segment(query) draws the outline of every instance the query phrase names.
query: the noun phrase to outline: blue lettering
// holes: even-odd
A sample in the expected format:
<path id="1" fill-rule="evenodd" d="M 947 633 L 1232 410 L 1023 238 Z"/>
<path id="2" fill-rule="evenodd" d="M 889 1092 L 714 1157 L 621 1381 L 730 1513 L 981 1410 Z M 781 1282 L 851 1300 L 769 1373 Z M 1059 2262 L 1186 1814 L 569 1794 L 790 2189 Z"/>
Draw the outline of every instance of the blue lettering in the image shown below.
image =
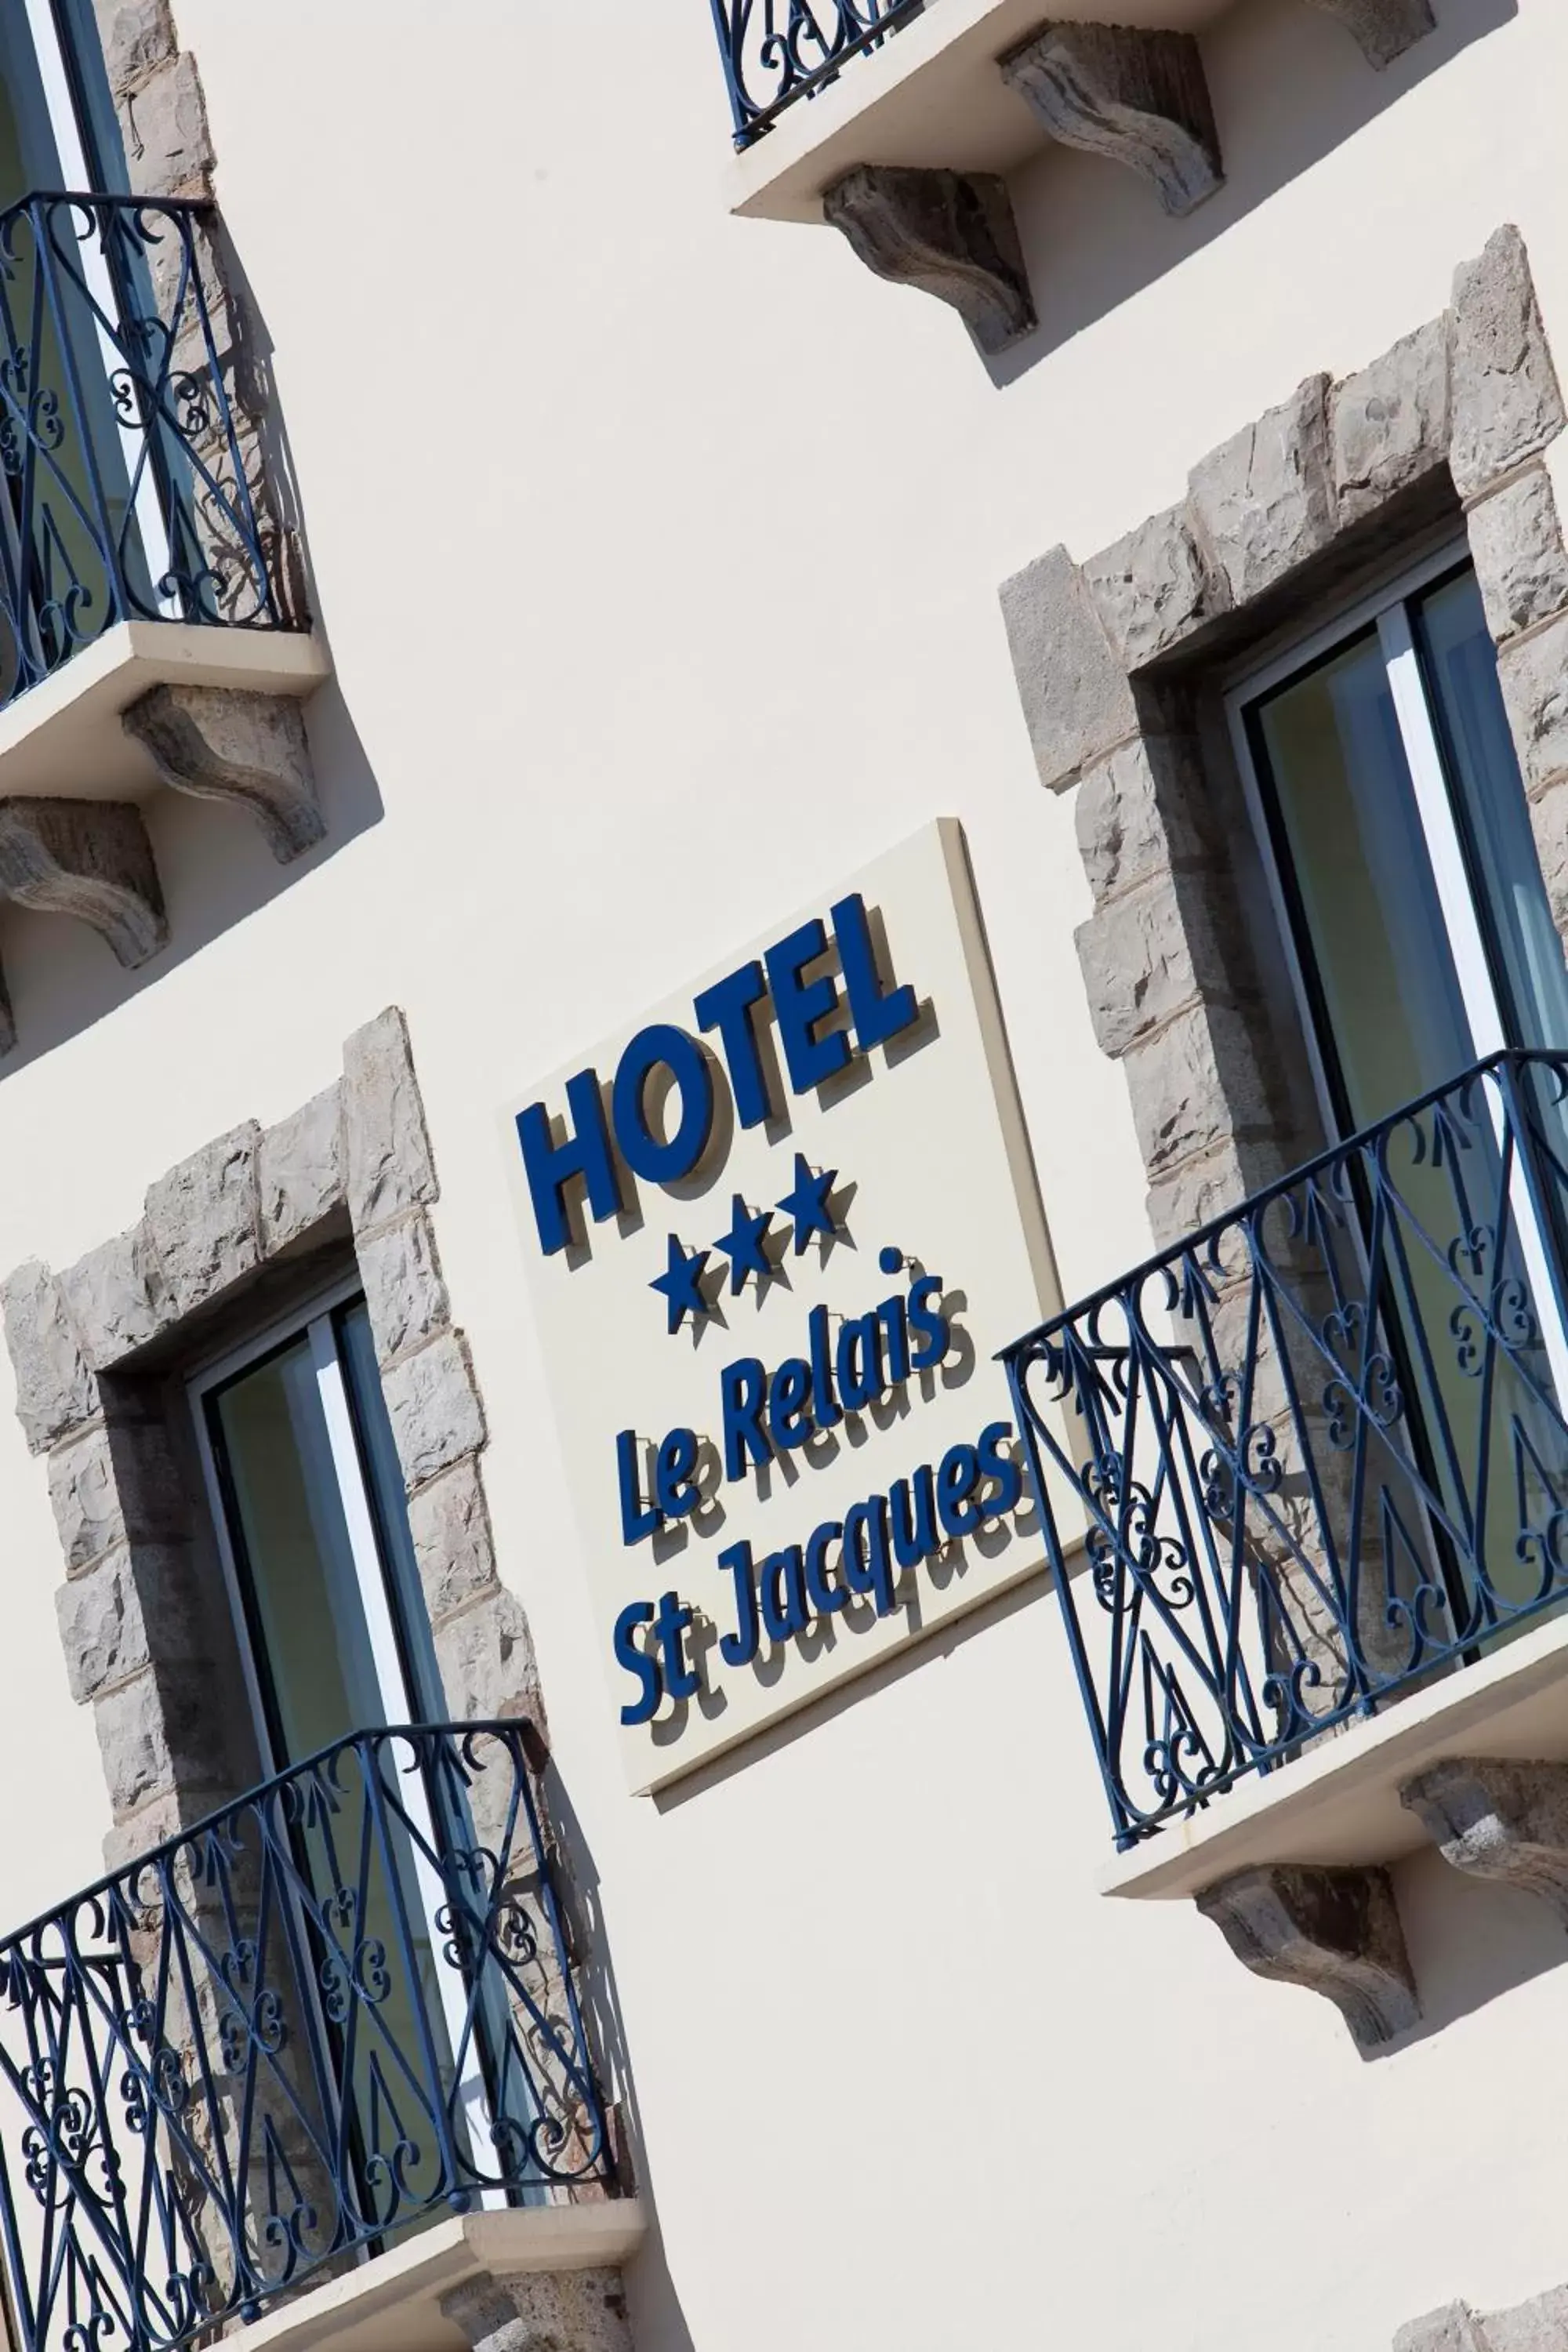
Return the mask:
<path id="1" fill-rule="evenodd" d="M 763 1124 L 773 1115 L 773 1107 L 750 1011 L 767 994 L 762 964 L 753 960 L 700 994 L 693 1004 L 696 1020 L 702 1031 L 717 1030 L 723 1048 L 740 1126 L 746 1129 Z"/>
<path id="2" fill-rule="evenodd" d="M 700 1501 L 700 1490 L 694 1478 L 700 1444 L 694 1431 L 683 1427 L 669 1431 L 659 1448 L 655 1462 L 655 1492 L 660 1511 L 669 1519 L 679 1519 L 695 1512 Z"/>
<path id="3" fill-rule="evenodd" d="M 671 1590 L 661 1596 L 654 1621 L 655 1636 L 660 1652 L 663 1682 L 670 1696 L 679 1703 L 696 1696 L 700 1687 L 700 1676 L 687 1664 L 684 1649 L 684 1633 L 692 1622 L 692 1610 L 680 1602 L 678 1593 Z"/>
<path id="4" fill-rule="evenodd" d="M 883 992 L 865 903 L 860 894 L 851 894 L 829 910 L 857 1044 L 863 1050 L 898 1035 L 917 1022 L 919 1010 L 913 989 L 903 983 Z"/>
<path id="5" fill-rule="evenodd" d="M 850 1507 L 843 1523 L 842 1558 L 845 1577 L 852 1591 L 859 1596 L 874 1595 L 879 1617 L 891 1613 L 896 1604 L 894 1591 L 895 1578 L 889 1556 L 886 1497 L 878 1495 Z"/>
<path id="6" fill-rule="evenodd" d="M 761 1360 L 752 1358 L 738 1360 L 721 1370 L 720 1376 L 723 1421 L 723 1454 L 726 1478 L 731 1482 L 743 1476 L 748 1460 L 762 1465 L 771 1460 L 771 1450 L 760 1426 L 766 1389 L 766 1373 Z"/>
<path id="7" fill-rule="evenodd" d="M 933 1475 L 929 1463 L 917 1468 L 911 1480 L 899 1479 L 889 1489 L 889 1521 L 893 1553 L 900 1570 L 912 1569 L 938 1549 L 933 1487 Z"/>
<path id="8" fill-rule="evenodd" d="M 759 1580 L 762 1622 L 770 1642 L 779 1643 L 805 1630 L 809 1621 L 804 1580 L 802 1549 L 795 1545 L 770 1555 L 762 1564 Z"/>
<path id="9" fill-rule="evenodd" d="M 1007 1450 L 1013 1434 L 1009 1422 L 1000 1421 L 987 1425 L 981 1434 L 978 1444 L 978 1460 L 981 1475 L 996 1481 L 996 1491 L 984 1499 L 984 1513 L 988 1517 L 1002 1517 L 1016 1508 L 1022 1497 L 1023 1481 L 1021 1470 L 1012 1453 Z"/>
<path id="10" fill-rule="evenodd" d="M 752 1558 L 750 1544 L 742 1540 L 719 1553 L 717 1565 L 733 1579 L 736 1630 L 721 1637 L 720 1653 L 726 1664 L 739 1668 L 749 1664 L 758 1653 L 759 1633 L 755 1591 L 752 1578 Z"/>
<path id="11" fill-rule="evenodd" d="M 714 1117 L 714 1091 L 710 1066 L 703 1048 L 684 1031 L 666 1023 L 644 1028 L 626 1046 L 618 1064 L 612 1089 L 612 1112 L 616 1141 L 630 1170 L 649 1182 L 668 1184 L 688 1176 L 699 1164 L 712 1135 Z M 648 1123 L 644 1097 L 647 1077 L 661 1066 L 671 1073 L 681 1105 L 679 1120 L 668 1141 L 660 1140 Z"/>
<path id="12" fill-rule="evenodd" d="M 838 1521 L 820 1524 L 809 1537 L 805 1554 L 805 1578 L 806 1591 L 812 1609 L 821 1616 L 830 1615 L 848 1606 L 849 1593 L 842 1584 L 829 1582 L 826 1555 L 830 1545 L 841 1538 L 844 1529 Z"/>
<path id="13" fill-rule="evenodd" d="M 908 1308 L 908 1325 L 928 1343 L 922 1348 L 917 1348 L 910 1355 L 911 1369 L 916 1372 L 935 1367 L 946 1358 L 952 1335 L 946 1317 L 930 1310 L 930 1301 L 941 1296 L 942 1286 L 941 1277 L 929 1274 L 919 1278 L 911 1288 Z"/>
<path id="14" fill-rule="evenodd" d="M 812 1391 L 812 1368 L 803 1359 L 787 1359 L 773 1373 L 768 1389 L 768 1429 L 774 1445 L 789 1451 L 807 1444 L 814 1433 L 807 1407 Z"/>
<path id="15" fill-rule="evenodd" d="M 951 1448 L 942 1457 L 936 1473 L 938 1511 L 943 1529 L 949 1538 L 958 1539 L 974 1533 L 983 1523 L 985 1514 L 980 1502 L 969 1500 L 981 1475 L 978 1456 L 973 1445 L 962 1444 Z"/>
<path id="16" fill-rule="evenodd" d="M 663 1522 L 658 1508 L 646 1506 L 642 1503 L 637 1437 L 633 1429 L 620 1431 L 616 1439 L 616 1459 L 623 1543 L 631 1547 L 655 1533 Z"/>
<path id="17" fill-rule="evenodd" d="M 542 1103 L 534 1103 L 517 1115 L 516 1126 L 542 1247 L 548 1255 L 566 1247 L 573 1236 L 565 1209 L 565 1186 L 579 1177 L 585 1180 L 588 1202 L 597 1223 L 618 1213 L 624 1206 L 618 1177 L 615 1168 L 597 1076 L 591 1068 L 578 1073 L 567 1082 L 566 1097 L 575 1129 L 558 1144 L 553 1141 L 551 1119 Z"/>
<path id="18" fill-rule="evenodd" d="M 653 1620 L 655 1612 L 650 1602 L 633 1602 L 621 1612 L 614 1627 L 614 1649 L 617 1663 L 637 1680 L 640 1695 L 621 1706 L 620 1720 L 624 1726 L 636 1727 L 650 1720 L 658 1709 L 662 1693 L 658 1666 L 633 1640 L 634 1632 Z"/>
<path id="19" fill-rule="evenodd" d="M 766 951 L 766 969 L 791 1087 L 797 1095 L 808 1092 L 847 1066 L 852 1055 L 848 1039 L 841 1030 L 818 1036 L 818 1027 L 837 1009 L 840 1000 L 833 979 L 825 973 L 806 983 L 802 977 L 805 968 L 826 951 L 826 936 L 821 919 L 814 919 Z"/>

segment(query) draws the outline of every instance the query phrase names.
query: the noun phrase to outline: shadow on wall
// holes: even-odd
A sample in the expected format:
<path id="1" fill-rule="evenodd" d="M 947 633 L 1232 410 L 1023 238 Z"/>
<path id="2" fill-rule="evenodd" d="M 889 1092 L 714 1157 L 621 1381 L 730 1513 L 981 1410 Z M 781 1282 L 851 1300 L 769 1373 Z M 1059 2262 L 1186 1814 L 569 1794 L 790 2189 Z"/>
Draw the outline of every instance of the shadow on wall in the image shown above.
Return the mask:
<path id="1" fill-rule="evenodd" d="M 616 2137 L 616 2148 L 649 2217 L 649 2236 L 626 2274 L 635 2342 L 641 2352 L 694 2352 L 693 2343 L 665 2256 L 616 1981 L 596 1864 L 552 1758 L 543 1775 L 544 1807 L 558 1841 L 564 1866 L 562 1899 L 572 1910 L 569 1939 L 572 1950 L 583 1956 L 577 1970 L 577 1988 L 590 2052 L 606 2098 L 618 2105 L 622 2127 Z"/>
<path id="2" fill-rule="evenodd" d="M 89 926 L 68 916 L 33 911 L 15 903 L 0 904 L 0 959 L 15 1014 L 18 1043 L 0 1062 L 0 1082 L 115 1011 L 330 859 L 381 818 L 382 803 L 370 765 L 335 681 L 328 679 L 306 707 L 307 730 L 327 833 L 320 846 L 286 865 L 279 865 L 255 821 L 237 810 L 156 787 L 142 804 L 164 897 L 169 926 L 169 943 L 137 970 L 123 969 L 106 940 Z"/>
<path id="3" fill-rule="evenodd" d="M 1121 164 L 1055 147 L 1013 183 L 1012 193 L 1027 272 L 1040 322 L 1037 331 L 988 364 L 999 388 L 1016 380 L 1062 344 L 1196 253 L 1452 60 L 1458 53 L 1518 16 L 1518 0 L 1434 0 L 1437 28 L 1382 71 L 1371 68 L 1342 23 L 1298 0 L 1258 0 L 1228 16 L 1202 45 L 1227 178 L 1220 191 L 1184 220 L 1166 215 L 1148 183 Z"/>
<path id="4" fill-rule="evenodd" d="M 121 967 L 105 939 L 79 920 L 0 900 L 0 963 L 15 1016 L 17 1042 L 0 1062 L 0 1081 L 112 1013 L 305 877 L 380 821 L 384 810 L 369 761 L 335 678 L 329 677 L 305 706 L 306 730 L 326 835 L 318 847 L 280 865 L 253 818 L 239 810 L 154 785 L 141 803 L 166 907 L 169 938 L 163 948 L 135 971 Z M 296 558 L 295 574 L 318 641 L 326 642 L 293 462 L 274 387 L 271 339 L 232 246 L 225 239 L 226 277 L 239 299 L 239 366 L 247 388 L 247 413 L 257 416 L 268 496 Z"/>
<path id="5" fill-rule="evenodd" d="M 1434 1848 L 1426 1848 L 1394 1865 L 1393 1875 L 1402 1927 L 1422 2007 L 1421 2021 L 1384 2048 L 1363 2053 L 1372 2061 L 1383 2061 L 1436 2033 L 1503 1995 L 1568 1961 L 1568 1941 L 1563 1920 L 1548 1903 L 1522 1891 L 1454 1869 Z"/>

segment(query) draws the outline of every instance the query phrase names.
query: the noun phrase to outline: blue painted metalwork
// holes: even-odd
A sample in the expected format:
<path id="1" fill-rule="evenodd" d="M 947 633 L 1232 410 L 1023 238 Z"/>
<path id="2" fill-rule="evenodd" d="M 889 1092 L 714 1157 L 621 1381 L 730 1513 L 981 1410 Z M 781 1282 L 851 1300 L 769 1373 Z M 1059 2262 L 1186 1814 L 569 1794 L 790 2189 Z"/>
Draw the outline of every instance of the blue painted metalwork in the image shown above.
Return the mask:
<path id="1" fill-rule="evenodd" d="M 845 61 L 876 47 L 921 13 L 927 0 L 710 0 L 731 104 L 736 147 L 743 150 L 770 130 L 783 110 L 797 100 L 812 97 L 835 79 Z"/>
<path id="2" fill-rule="evenodd" d="M 531 2202 L 562 2184 L 609 2178 L 605 2126 L 566 1959 L 520 1725 L 368 1730 L 347 1738 L 84 1891 L 1 1945 L 0 2221 L 21 2352 L 155 2352 L 261 2312 L 277 2294 L 433 2212 L 475 2206 L 487 2189 Z"/>
<path id="3" fill-rule="evenodd" d="M 260 628 L 291 625 L 255 503 L 232 401 L 233 335 L 215 323 L 214 207 L 199 201 L 36 193 L 0 215 L 0 705 L 26 690 L 114 624 L 134 617 Z"/>
<path id="4" fill-rule="evenodd" d="M 1019 1430 L 1025 1433 L 1060 1607 L 1121 1847 L 1218 1797 L 1246 1773 L 1277 1767 L 1332 1726 L 1372 1713 L 1568 1599 L 1568 1423 L 1564 1418 L 1564 1244 L 1568 1232 L 1568 1055 L 1499 1055 L 1329 1152 L 1005 1350 Z M 1072 1559 L 1051 1505 L 1051 1477 L 1074 1490 L 1088 1521 L 1087 1565 Z"/>

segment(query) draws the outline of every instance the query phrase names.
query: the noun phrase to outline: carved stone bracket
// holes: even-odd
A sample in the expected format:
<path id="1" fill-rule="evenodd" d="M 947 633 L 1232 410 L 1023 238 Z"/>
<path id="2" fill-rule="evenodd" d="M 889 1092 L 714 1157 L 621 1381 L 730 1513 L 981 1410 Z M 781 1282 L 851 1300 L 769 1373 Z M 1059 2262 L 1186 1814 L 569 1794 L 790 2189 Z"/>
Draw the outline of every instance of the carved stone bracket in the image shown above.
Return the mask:
<path id="1" fill-rule="evenodd" d="M 1186 215 L 1223 184 L 1223 171 L 1211 100 L 1197 44 L 1190 35 L 1112 26 L 1052 23 L 998 61 L 1005 82 L 1026 100 L 1053 138 L 1125 164 L 1152 183 L 1166 212 Z"/>
<path id="2" fill-rule="evenodd" d="M 122 725 L 150 752 L 165 783 L 181 792 L 240 805 L 255 816 L 279 862 L 288 862 L 318 844 L 325 835 L 300 708 L 293 698 L 223 688 L 158 686 L 124 711 Z"/>
<path id="3" fill-rule="evenodd" d="M 1338 19 L 1353 35 L 1370 63 L 1380 70 L 1436 28 L 1431 0 L 1308 0 L 1308 4 Z"/>
<path id="4" fill-rule="evenodd" d="M 122 965 L 135 969 L 167 943 L 168 928 L 150 840 L 139 809 L 130 803 L 49 799 L 0 799 L 0 890 L 29 908 L 75 917 L 100 930 Z"/>
<path id="5" fill-rule="evenodd" d="M 1277 1865 L 1248 1869 L 1205 1890 L 1194 1898 L 1199 1910 L 1217 1924 L 1235 1955 L 1256 1975 L 1319 1991 L 1339 2008 L 1359 2049 L 1377 2049 L 1418 2021 L 1420 2009 L 1390 1882 L 1382 1869 Z"/>
<path id="6" fill-rule="evenodd" d="M 440 2297 L 442 2315 L 464 2335 L 473 2352 L 631 2352 L 631 2338 L 619 2273 L 599 2269 L 559 2273 L 538 2273 L 498 2278 L 484 2272 Z"/>
<path id="7" fill-rule="evenodd" d="M 1501 1881 L 1543 1899 L 1568 1926 L 1568 1765 L 1451 1759 L 1440 1762 L 1401 1787 L 1401 1802 L 1419 1817 L 1451 1865 L 1468 1873 Z"/>
<path id="8" fill-rule="evenodd" d="M 1037 324 L 1009 196 L 1001 178 L 931 169 L 859 165 L 827 190 L 823 199 L 825 219 L 842 232 L 859 258 L 878 276 L 929 292 L 960 311 L 983 352 L 994 355 Z"/>

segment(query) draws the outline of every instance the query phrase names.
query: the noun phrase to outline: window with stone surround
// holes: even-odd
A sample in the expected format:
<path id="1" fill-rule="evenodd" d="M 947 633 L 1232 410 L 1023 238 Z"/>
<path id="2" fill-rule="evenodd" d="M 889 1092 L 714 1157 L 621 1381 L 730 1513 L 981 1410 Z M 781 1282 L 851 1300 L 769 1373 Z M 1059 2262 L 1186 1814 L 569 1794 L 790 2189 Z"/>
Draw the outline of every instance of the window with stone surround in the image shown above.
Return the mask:
<path id="1" fill-rule="evenodd" d="M 1224 705 L 1237 678 L 1289 654 L 1369 591 L 1456 542 L 1468 548 L 1553 929 L 1561 938 L 1568 915 L 1568 565 L 1544 456 L 1565 416 L 1521 238 L 1507 227 L 1457 274 L 1452 309 L 1339 383 L 1319 375 L 1193 467 L 1185 499 L 1080 564 L 1056 547 L 1001 590 L 1016 674 L 1042 782 L 1077 793 L 1077 831 L 1095 905 L 1077 940 L 1097 1037 L 1125 1071 L 1148 1176 L 1150 1220 L 1158 1243 L 1172 1243 L 1275 1180 L 1321 1145 L 1324 1124 L 1286 934 L 1275 919 Z"/>
<path id="2" fill-rule="evenodd" d="M 383 1525 L 389 1547 L 406 1539 L 405 1590 L 421 1602 L 440 1700 L 450 1720 L 526 1717 L 542 1748 L 544 1721 L 525 1615 L 497 1574 L 479 1463 L 487 1432 L 463 1335 L 454 1328 L 429 1213 L 438 1190 L 403 1015 L 389 1010 L 347 1041 L 341 1079 L 274 1127 L 239 1126 L 151 1184 L 141 1221 L 59 1273 L 33 1260 L 0 1286 L 22 1423 L 31 1450 L 45 1456 L 65 1560 L 58 1616 L 73 1696 L 93 1707 L 111 1808 L 110 1864 L 151 1845 L 257 1783 L 267 1762 L 231 1614 L 190 1411 L 191 1373 L 277 1326 L 286 1335 L 335 1284 L 339 1301 L 363 1295 L 363 1311 L 341 1327 L 364 1397 L 379 1390 L 383 1495 L 403 1516 Z"/>
<path id="3" fill-rule="evenodd" d="M 376 1365 L 366 1300 L 353 1276 L 207 1367 L 189 1383 L 193 1419 L 247 1696 L 267 1778 L 284 1770 L 360 1727 L 443 1720 L 447 1706 L 409 1533 L 406 1500 Z"/>
<path id="4" fill-rule="evenodd" d="M 1460 1071 L 1502 1048 L 1568 1047 L 1568 975 L 1545 889 L 1476 576 L 1462 541 L 1363 602 L 1311 641 L 1290 649 L 1226 698 L 1231 733 L 1293 989 L 1326 1138 L 1343 1137 L 1450 1083 Z"/>
<path id="5" fill-rule="evenodd" d="M 1506 1755 L 1559 1754 L 1534 1725 L 1510 1748 L 1521 1660 L 1562 1650 L 1562 1592 L 1542 1574 L 1516 1592 L 1528 1530 L 1554 1507 L 1568 1370 L 1556 1201 L 1525 1197 L 1476 1060 L 1500 1045 L 1568 1042 L 1568 566 L 1547 457 L 1566 418 L 1521 237 L 1506 226 L 1456 275 L 1451 309 L 1343 381 L 1317 375 L 1194 466 L 1183 500 L 1080 563 L 1058 546 L 1002 588 L 1015 670 L 1042 782 L 1071 791 L 1093 908 L 1076 940 L 1099 1043 L 1126 1071 L 1158 1255 L 1129 1234 L 1123 1275 L 1033 1339 L 1059 1351 L 1142 1311 L 1144 1285 L 1203 1262 L 1203 1296 L 1172 1287 L 1163 1364 L 1190 1357 L 1203 1391 L 1180 1429 L 1232 1432 L 1247 1475 L 1206 1486 L 1193 1524 L 1220 1529 L 1268 1603 L 1263 1664 L 1279 1691 L 1331 1695 L 1266 1723 L 1259 1748 L 1229 1750 L 1195 1811 L 1161 1763 L 1187 1735 L 1128 1713 L 1090 1727 L 1121 1845 L 1115 1892 L 1194 1895 L 1250 1969 L 1325 1993 L 1368 2050 L 1417 2025 L 1421 2011 L 1386 1864 L 1429 1836 L 1454 1867 L 1527 1885 L 1568 1765 L 1475 1761 L 1476 1726 Z M 1435 1168 L 1458 1165 L 1443 1121 L 1455 1084 L 1471 1088 L 1476 1198 L 1501 1204 L 1405 1265 L 1369 1226 L 1355 1154 L 1404 1150 L 1415 1222 Z M 1142 1561 L 1164 1526 L 1143 1515 L 1082 1580 L 1058 1561 L 1068 1625 L 1103 1627 L 1131 1586 L 1158 1610 Z M 1464 1311 L 1431 1312 L 1438 1276 L 1481 1265 L 1492 1288 L 1489 1364 L 1509 1358 L 1479 1402 Z M 1083 1495 L 1152 1495 L 1127 1406 L 1078 1483 Z M 1344 1252 L 1371 1266 L 1346 1315 L 1302 1196 L 1339 1181 Z M 1261 1332 L 1247 1252 L 1271 1213 L 1299 1322 Z M 1363 1366 L 1352 1389 L 1301 1376 L 1302 1334 L 1336 1335 Z M 1399 1482 L 1449 1529 L 1448 1559 L 1428 1574 Z M 1322 1142 L 1393 1103 L 1406 1113 L 1315 1161 Z M 1342 830 L 1362 829 L 1360 870 L 1322 824 L 1336 790 Z M 1193 1689 L 1226 1703 L 1225 1675 L 1194 1649 Z M 1562 1092 L 1548 1079 L 1539 1130 L 1556 1152 Z M 1354 1469 L 1397 1423 L 1376 1483 Z M 1447 1344 L 1417 1362 L 1407 1340 L 1426 1323 Z M 1315 1608 L 1348 1558 L 1344 1607 Z M 1252 1507 L 1258 1493 L 1285 1497 L 1262 1533 Z M 1447 1080 L 1425 1128 L 1411 1096 Z M 1366 1705 L 1338 1705 L 1352 1660 Z M 1147 1813 L 1127 1771 L 1154 1777 Z M 1095 1691 L 1105 1656 L 1079 1649 Z"/>

